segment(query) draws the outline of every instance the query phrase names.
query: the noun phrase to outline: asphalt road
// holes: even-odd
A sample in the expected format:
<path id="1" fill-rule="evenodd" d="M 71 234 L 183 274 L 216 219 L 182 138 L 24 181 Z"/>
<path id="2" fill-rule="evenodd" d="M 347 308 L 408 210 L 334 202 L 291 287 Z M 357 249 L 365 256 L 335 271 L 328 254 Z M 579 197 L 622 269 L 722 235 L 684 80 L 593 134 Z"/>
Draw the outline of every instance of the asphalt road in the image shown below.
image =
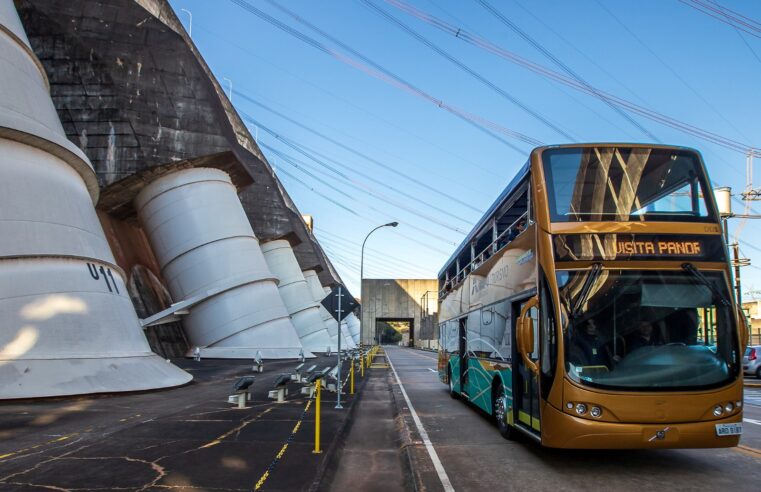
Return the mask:
<path id="1" fill-rule="evenodd" d="M 424 445 L 425 439 L 418 435 L 416 450 L 411 452 L 412 467 L 421 470 L 420 479 L 428 490 L 443 490 L 441 476 L 448 478 L 454 490 L 596 490 L 606 488 L 618 490 L 720 490 L 731 487 L 737 490 L 748 490 L 754 487 L 749 481 L 761 476 L 761 388 L 748 388 L 745 395 L 744 432 L 740 448 L 697 450 L 660 450 L 590 451 L 545 449 L 527 440 L 513 442 L 504 440 L 488 418 L 470 406 L 449 397 L 447 387 L 438 381 L 435 353 L 395 347 L 385 347 L 386 351 L 432 446 L 433 454 Z M 431 454 L 441 462 L 438 471 Z"/>
<path id="2" fill-rule="evenodd" d="M 322 454 L 313 454 L 315 402 L 299 394 L 300 384 L 289 383 L 289 396 L 281 405 L 267 398 L 267 393 L 279 375 L 293 371 L 297 361 L 265 361 L 265 372 L 256 375 L 251 400 L 243 410 L 227 402 L 233 384 L 240 376 L 252 374 L 250 361 L 178 360 L 178 364 L 195 375 L 194 382 L 183 387 L 149 392 L 9 402 L 0 403 L 0 491 L 89 490 L 143 490 L 147 491 L 182 490 L 249 491 L 256 487 L 266 490 L 308 490 L 319 476 L 353 403 L 353 397 L 344 395 L 344 410 L 334 409 L 335 393 L 324 392 L 321 408 Z M 318 358 L 306 362 L 319 368 L 334 364 L 334 358 Z"/>

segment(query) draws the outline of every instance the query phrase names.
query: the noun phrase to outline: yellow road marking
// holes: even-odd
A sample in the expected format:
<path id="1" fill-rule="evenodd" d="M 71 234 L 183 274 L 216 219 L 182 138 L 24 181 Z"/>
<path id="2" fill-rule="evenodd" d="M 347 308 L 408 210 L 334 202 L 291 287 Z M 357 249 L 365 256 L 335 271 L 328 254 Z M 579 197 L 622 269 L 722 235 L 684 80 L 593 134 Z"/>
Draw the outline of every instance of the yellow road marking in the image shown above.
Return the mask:
<path id="1" fill-rule="evenodd" d="M 761 450 L 747 446 L 743 445 L 738 445 L 735 449 L 739 452 L 750 456 L 759 459 L 761 459 Z"/>
<path id="2" fill-rule="evenodd" d="M 303 420 L 312 403 L 313 400 L 309 400 L 306 405 L 299 420 L 295 425 L 290 434 L 288 440 L 284 443 L 268 468 L 256 483 L 253 490 L 259 490 L 263 485 L 269 476 L 271 471 L 273 471 L 275 466 L 285 453 L 291 441 L 300 428 Z"/>
<path id="3" fill-rule="evenodd" d="M 8 453 L 0 455 L 0 460 L 19 454 L 39 448 L 46 445 L 67 440 L 79 434 L 77 433 L 74 433 L 41 443 L 25 448 Z"/>

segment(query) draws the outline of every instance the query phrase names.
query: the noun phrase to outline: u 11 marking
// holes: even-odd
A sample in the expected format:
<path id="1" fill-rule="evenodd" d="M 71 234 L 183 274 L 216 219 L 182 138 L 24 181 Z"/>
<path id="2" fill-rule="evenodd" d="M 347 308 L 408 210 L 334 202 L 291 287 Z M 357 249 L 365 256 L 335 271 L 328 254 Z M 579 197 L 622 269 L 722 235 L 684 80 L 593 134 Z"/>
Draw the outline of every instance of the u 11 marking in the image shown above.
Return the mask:
<path id="1" fill-rule="evenodd" d="M 88 270 L 92 278 L 97 281 L 102 277 L 105 282 L 109 292 L 113 293 L 114 289 L 118 295 L 120 292 L 118 288 L 117 283 L 114 278 L 111 268 L 104 268 L 104 266 L 99 266 L 95 264 L 87 263 Z M 110 276 L 110 282 L 108 281 Z"/>

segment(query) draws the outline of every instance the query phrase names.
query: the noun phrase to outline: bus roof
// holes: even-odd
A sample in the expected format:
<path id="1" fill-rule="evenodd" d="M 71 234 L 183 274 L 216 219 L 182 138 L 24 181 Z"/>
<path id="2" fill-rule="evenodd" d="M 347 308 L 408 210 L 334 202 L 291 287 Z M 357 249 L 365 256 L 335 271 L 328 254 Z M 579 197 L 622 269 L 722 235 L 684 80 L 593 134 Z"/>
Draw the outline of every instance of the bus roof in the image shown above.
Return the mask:
<path id="1" fill-rule="evenodd" d="M 513 192 L 527 175 L 530 167 L 530 156 L 527 161 L 520 169 L 516 175 L 507 186 L 448 259 L 442 268 L 438 273 L 438 277 L 442 277 L 446 271 L 456 259 L 471 242 L 486 224 L 491 220 L 492 216 Z M 573 143 L 550 145 L 546 145 L 534 148 L 529 155 L 548 149 L 561 148 L 582 148 L 605 147 L 653 148 L 681 150 L 693 152 L 700 156 L 700 152 L 694 148 L 676 145 L 653 144 L 643 143 L 619 142 L 596 142 L 592 143 Z"/>
<path id="2" fill-rule="evenodd" d="M 527 161 L 520 169 L 510 182 L 486 212 L 445 263 L 444 267 L 439 271 L 438 276 L 441 277 L 444 273 L 455 260 L 470 243 L 485 224 L 491 220 L 492 216 L 519 185 L 528 174 L 531 161 Z"/>

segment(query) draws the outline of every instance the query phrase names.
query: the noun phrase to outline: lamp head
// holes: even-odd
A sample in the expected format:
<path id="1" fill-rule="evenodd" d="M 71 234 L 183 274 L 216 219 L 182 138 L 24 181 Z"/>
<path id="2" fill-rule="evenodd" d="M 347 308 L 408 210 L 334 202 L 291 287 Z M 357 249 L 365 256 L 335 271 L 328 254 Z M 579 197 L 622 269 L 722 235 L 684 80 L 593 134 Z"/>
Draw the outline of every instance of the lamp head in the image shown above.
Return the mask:
<path id="1" fill-rule="evenodd" d="M 395 221 L 387 224 L 385 224 L 385 226 L 396 227 L 398 226 L 398 222 Z"/>

